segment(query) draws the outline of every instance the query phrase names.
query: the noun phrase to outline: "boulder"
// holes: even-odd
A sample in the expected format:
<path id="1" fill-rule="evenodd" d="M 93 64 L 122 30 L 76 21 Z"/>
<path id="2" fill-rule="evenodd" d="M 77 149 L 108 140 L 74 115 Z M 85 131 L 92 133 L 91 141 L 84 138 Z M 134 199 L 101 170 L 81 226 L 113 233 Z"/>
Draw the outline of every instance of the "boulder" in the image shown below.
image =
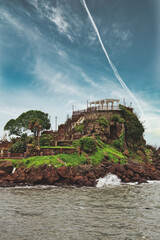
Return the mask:
<path id="1" fill-rule="evenodd" d="M 133 177 L 134 175 L 133 171 L 128 169 L 127 171 L 127 175 L 130 177 Z"/>
<path id="2" fill-rule="evenodd" d="M 42 169 L 36 168 L 32 168 L 31 171 L 27 177 L 28 182 L 30 183 L 37 184 L 42 183 L 43 175 L 43 171 L 40 170 Z"/>
<path id="3" fill-rule="evenodd" d="M 12 174 L 12 179 L 13 177 L 14 182 L 19 183 L 24 183 L 26 181 L 26 177 L 25 172 L 23 168 L 21 169 L 22 168 L 17 168 L 15 172 Z"/>
<path id="4" fill-rule="evenodd" d="M 12 162 L 10 161 L 0 161 L 0 170 L 5 171 L 7 173 L 12 173 L 12 171 L 14 167 Z"/>
<path id="5" fill-rule="evenodd" d="M 88 177 L 79 176 L 75 176 L 77 177 L 73 177 L 71 180 L 72 183 L 76 185 L 83 186 L 87 186 L 85 185 L 89 182 L 87 178 Z"/>
<path id="6" fill-rule="evenodd" d="M 91 186 L 89 187 L 94 186 L 94 182 L 92 181 L 88 181 L 90 180 L 86 181 L 85 186 Z"/>
<path id="7" fill-rule="evenodd" d="M 147 183 L 147 180 L 145 178 L 141 178 L 138 180 L 138 184 L 145 183 Z"/>
<path id="8" fill-rule="evenodd" d="M 126 172 L 126 171 L 123 165 L 116 164 L 116 171 L 117 171 L 122 174 Z"/>
<path id="9" fill-rule="evenodd" d="M 94 171 L 90 172 L 85 176 L 90 179 L 95 179 L 96 177 L 94 172 L 92 172 Z"/>
<path id="10" fill-rule="evenodd" d="M 63 167 L 61 167 L 57 169 L 57 173 L 58 173 L 60 177 L 70 179 L 71 176 L 71 172 L 69 167 L 61 166 Z"/>
<path id="11" fill-rule="evenodd" d="M 125 178 L 123 181 L 126 183 L 130 182 L 129 178 Z"/>
<path id="12" fill-rule="evenodd" d="M 145 159 L 146 156 L 145 155 L 141 150 L 138 150 L 137 153 L 142 159 Z"/>
<path id="13" fill-rule="evenodd" d="M 133 182 L 138 182 L 140 178 L 139 176 L 137 177 L 138 176 L 134 176 L 132 179 Z"/>
<path id="14" fill-rule="evenodd" d="M 43 183 L 46 184 L 52 184 L 58 181 L 59 179 L 59 177 L 55 168 L 53 167 L 47 167 L 43 172 Z"/>
<path id="15" fill-rule="evenodd" d="M 122 153 L 126 156 L 129 157 L 130 155 L 129 151 L 127 149 Z"/>
<path id="16" fill-rule="evenodd" d="M 3 177 L 7 176 L 7 173 L 5 171 L 1 170 L 0 171 L 0 179 Z"/>
<path id="17" fill-rule="evenodd" d="M 122 173 L 116 171 L 116 175 L 120 178 L 122 178 L 123 174 L 122 176 Z"/>

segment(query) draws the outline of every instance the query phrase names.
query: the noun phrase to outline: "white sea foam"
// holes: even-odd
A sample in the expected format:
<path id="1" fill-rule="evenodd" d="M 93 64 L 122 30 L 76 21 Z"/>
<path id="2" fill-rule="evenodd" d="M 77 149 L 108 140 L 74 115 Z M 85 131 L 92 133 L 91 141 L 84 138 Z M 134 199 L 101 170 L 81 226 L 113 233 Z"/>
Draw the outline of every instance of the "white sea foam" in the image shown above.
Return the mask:
<path id="1" fill-rule="evenodd" d="M 99 178 L 97 181 L 97 183 L 96 187 L 101 188 L 101 187 L 110 186 L 108 185 L 116 186 L 121 184 L 121 180 L 115 175 L 110 173 L 108 174 L 104 177 L 103 178 Z"/>
<path id="2" fill-rule="evenodd" d="M 159 185 L 160 181 L 158 180 L 148 180 L 147 183 L 152 184 L 158 183 Z"/>

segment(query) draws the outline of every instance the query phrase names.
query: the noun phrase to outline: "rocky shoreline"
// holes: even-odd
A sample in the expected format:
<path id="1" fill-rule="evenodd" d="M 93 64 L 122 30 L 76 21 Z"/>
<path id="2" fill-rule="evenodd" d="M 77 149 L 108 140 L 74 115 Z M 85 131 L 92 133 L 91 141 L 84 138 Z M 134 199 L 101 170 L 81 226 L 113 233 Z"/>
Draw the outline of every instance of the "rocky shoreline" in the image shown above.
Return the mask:
<path id="1" fill-rule="evenodd" d="M 145 163 L 142 164 L 133 162 L 123 165 L 111 163 L 105 160 L 100 164 L 95 166 L 88 164 L 84 165 L 80 165 L 76 167 L 67 167 L 63 166 L 59 168 L 52 166 L 43 165 L 37 168 L 36 167 L 26 168 L 23 166 L 16 168 L 13 166 L 12 162 L 8 161 L 0 161 L 0 187 L 9 187 L 31 185 L 50 185 L 67 186 L 65 185 L 72 186 L 78 186 L 76 187 L 88 186 L 92 187 L 96 186 L 97 180 L 98 179 L 105 176 L 109 173 L 115 174 L 120 178 L 122 182 L 126 183 L 130 182 L 134 182 L 143 183 L 148 181 L 146 180 L 160 180 L 160 170 L 155 168 L 155 166 Z"/>

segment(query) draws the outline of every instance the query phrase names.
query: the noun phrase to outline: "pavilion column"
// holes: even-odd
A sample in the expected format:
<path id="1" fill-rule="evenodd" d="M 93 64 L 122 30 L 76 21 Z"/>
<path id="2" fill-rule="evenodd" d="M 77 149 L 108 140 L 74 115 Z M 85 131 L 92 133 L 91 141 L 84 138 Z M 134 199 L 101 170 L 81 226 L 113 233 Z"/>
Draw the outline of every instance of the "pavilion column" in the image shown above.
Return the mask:
<path id="1" fill-rule="evenodd" d="M 113 101 L 112 103 L 112 106 L 111 107 L 113 111 Z"/>
<path id="2" fill-rule="evenodd" d="M 108 102 L 106 103 L 107 109 L 108 111 Z"/>

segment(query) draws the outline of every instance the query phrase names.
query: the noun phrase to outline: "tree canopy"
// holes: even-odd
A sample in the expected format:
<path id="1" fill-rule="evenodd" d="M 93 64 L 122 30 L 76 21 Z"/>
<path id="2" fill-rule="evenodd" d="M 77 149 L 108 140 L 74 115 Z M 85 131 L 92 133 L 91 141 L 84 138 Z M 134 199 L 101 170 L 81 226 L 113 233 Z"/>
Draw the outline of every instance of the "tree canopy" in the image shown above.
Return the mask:
<path id="1" fill-rule="evenodd" d="M 28 130 L 30 130 L 35 133 L 35 128 L 31 128 L 31 122 L 35 122 L 37 121 L 41 127 L 41 131 L 45 130 L 50 129 L 51 126 L 49 116 L 48 118 L 48 114 L 41 111 L 35 110 L 31 110 L 21 114 L 17 119 L 12 119 L 7 122 L 4 128 L 4 130 L 9 132 L 9 136 L 12 135 L 21 136 Z"/>

